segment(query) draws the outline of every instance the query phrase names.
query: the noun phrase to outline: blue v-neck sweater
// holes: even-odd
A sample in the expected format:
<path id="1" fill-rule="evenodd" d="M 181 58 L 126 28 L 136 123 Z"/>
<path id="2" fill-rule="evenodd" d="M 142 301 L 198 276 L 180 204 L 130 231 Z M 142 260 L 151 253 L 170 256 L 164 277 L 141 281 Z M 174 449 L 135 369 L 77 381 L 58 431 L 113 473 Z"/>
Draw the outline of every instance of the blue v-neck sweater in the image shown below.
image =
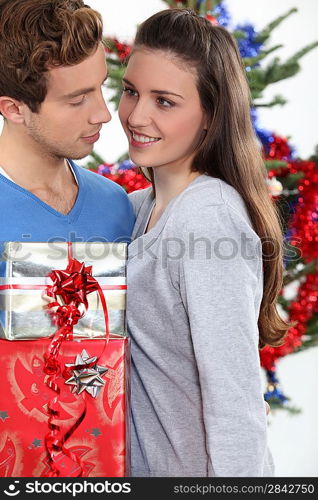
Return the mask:
<path id="1" fill-rule="evenodd" d="M 129 241 L 134 223 L 134 214 L 125 191 L 117 184 L 105 178 L 76 165 L 74 162 L 70 161 L 77 179 L 79 189 L 76 201 L 70 212 L 66 215 L 60 213 L 31 193 L 0 174 L 0 242 L 9 241 L 35 242 L 40 241 L 116 241 L 120 242 Z"/>

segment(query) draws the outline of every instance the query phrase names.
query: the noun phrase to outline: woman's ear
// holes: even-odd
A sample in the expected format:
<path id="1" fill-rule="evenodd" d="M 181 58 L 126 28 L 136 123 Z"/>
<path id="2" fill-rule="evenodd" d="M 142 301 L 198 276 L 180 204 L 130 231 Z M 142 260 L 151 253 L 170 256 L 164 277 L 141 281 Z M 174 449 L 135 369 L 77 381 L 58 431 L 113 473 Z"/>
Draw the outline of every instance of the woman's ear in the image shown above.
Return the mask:
<path id="1" fill-rule="evenodd" d="M 206 112 L 204 112 L 203 119 L 203 129 L 206 133 L 207 132 L 209 124 L 209 120 Z"/>

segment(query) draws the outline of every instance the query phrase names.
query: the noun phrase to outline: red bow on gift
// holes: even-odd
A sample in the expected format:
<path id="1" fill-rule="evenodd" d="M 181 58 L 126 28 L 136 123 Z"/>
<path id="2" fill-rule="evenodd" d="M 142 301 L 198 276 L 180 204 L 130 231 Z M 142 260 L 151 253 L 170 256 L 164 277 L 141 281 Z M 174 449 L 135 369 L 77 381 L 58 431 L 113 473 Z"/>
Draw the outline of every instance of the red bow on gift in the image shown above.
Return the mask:
<path id="1" fill-rule="evenodd" d="M 49 276 L 53 280 L 53 285 L 48 287 L 47 294 L 52 297 L 60 296 L 65 304 L 77 303 L 75 305 L 84 304 L 86 309 L 88 308 L 87 295 L 92 292 L 98 290 L 99 285 L 95 278 L 92 275 L 92 266 L 85 267 L 85 264 L 80 262 L 75 259 L 71 259 L 66 269 L 67 270 L 55 270 L 51 272 Z"/>
<path id="2" fill-rule="evenodd" d="M 58 359 L 59 351 L 63 341 L 73 339 L 73 327 L 85 313 L 88 308 L 87 294 L 97 291 L 100 297 L 104 313 L 106 329 L 106 343 L 109 339 L 109 324 L 107 307 L 104 295 L 98 282 L 92 275 L 92 266 L 85 267 L 85 264 L 78 261 L 71 256 L 71 245 L 69 242 L 69 262 L 66 270 L 53 270 L 49 276 L 54 284 L 48 286 L 46 292 L 49 297 L 56 299 L 47 306 L 51 311 L 55 307 L 54 316 L 59 327 L 55 334 L 45 356 L 44 372 L 48 375 L 46 383 L 57 395 L 49 402 L 48 407 L 49 418 L 48 423 L 50 431 L 45 438 L 46 446 L 52 471 L 49 475 L 55 477 L 65 475 L 58 462 L 53 459 L 62 453 L 78 464 L 80 477 L 83 472 L 83 465 L 79 457 L 64 447 L 65 442 L 84 419 L 86 412 L 86 407 L 73 426 L 63 435 L 58 424 L 53 423 L 53 419 L 58 417 L 57 403 L 60 389 L 55 380 L 61 369 Z M 62 372 L 65 377 L 69 377 L 70 373 L 67 369 Z M 90 368 L 96 361 L 89 364 L 85 364 L 85 368 Z M 83 306 L 81 312 L 79 307 Z"/>

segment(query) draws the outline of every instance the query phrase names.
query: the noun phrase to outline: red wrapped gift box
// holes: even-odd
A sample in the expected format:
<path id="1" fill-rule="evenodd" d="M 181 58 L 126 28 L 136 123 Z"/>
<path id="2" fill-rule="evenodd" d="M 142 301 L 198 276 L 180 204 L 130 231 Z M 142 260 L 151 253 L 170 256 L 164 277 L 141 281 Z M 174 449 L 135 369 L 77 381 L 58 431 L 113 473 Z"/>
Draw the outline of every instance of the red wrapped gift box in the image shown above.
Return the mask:
<path id="1" fill-rule="evenodd" d="M 82 467 L 65 455 L 58 456 L 63 472 L 62 477 L 116 477 L 129 476 L 129 404 L 128 397 L 130 346 L 129 339 L 124 337 L 111 337 L 107 345 L 105 339 L 95 340 L 80 339 L 63 341 L 58 360 L 62 368 L 65 364 L 75 364 L 77 356 L 85 352 L 90 357 L 97 356 L 97 366 L 107 370 L 103 370 L 102 379 L 106 383 L 99 388 L 99 393 L 95 398 L 85 390 L 79 394 L 71 392 L 77 388 L 76 383 L 69 385 L 65 384 L 66 380 L 60 374 L 56 379 L 61 391 L 58 398 L 58 423 L 65 434 L 87 408 L 83 420 L 65 443 L 65 447 L 79 458 Z M 38 339 L 40 340 L 14 342 L 0 339 L 0 374 L 1 380 L 0 403 L 0 477 L 45 477 L 49 475 L 50 469 L 44 438 L 49 433 L 47 406 L 50 400 L 56 395 L 45 383 L 44 356 L 52 339 Z"/>

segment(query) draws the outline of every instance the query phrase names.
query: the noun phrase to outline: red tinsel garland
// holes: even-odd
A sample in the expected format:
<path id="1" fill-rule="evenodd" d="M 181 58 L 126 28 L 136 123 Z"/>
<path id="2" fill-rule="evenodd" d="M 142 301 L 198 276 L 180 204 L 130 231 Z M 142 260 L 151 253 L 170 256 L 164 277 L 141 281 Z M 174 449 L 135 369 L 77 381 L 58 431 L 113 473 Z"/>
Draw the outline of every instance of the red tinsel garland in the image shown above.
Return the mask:
<path id="1" fill-rule="evenodd" d="M 105 49 L 106 53 L 110 53 L 114 54 L 115 53 L 118 57 L 120 61 L 125 61 L 130 54 L 132 49 L 132 47 L 128 44 L 122 43 L 117 40 L 119 39 L 113 38 L 108 38 L 108 41 L 114 46 L 112 47 L 106 47 Z"/>
<path id="2" fill-rule="evenodd" d="M 290 222 L 289 226 L 292 236 L 291 244 L 300 250 L 302 259 L 305 263 L 309 263 L 318 258 L 318 170 L 317 165 L 313 162 L 293 162 L 288 165 L 289 173 L 304 172 L 304 177 L 298 183 L 298 188 L 300 195 L 293 215 Z M 290 328 L 283 345 L 275 348 L 267 346 L 260 353 L 261 363 L 264 368 L 270 370 L 275 370 L 275 363 L 277 359 L 291 353 L 301 346 L 303 337 L 306 333 L 308 322 L 318 310 L 318 264 L 315 272 L 303 277 L 304 281 L 299 286 L 296 299 L 290 305 L 288 310 L 289 314 L 289 321 L 293 322 L 297 322 L 296 326 Z"/>
<path id="3" fill-rule="evenodd" d="M 268 370 L 275 370 L 275 364 L 278 359 L 291 353 L 301 346 L 303 337 L 306 333 L 307 323 L 312 317 L 314 313 L 318 313 L 318 273 L 307 275 L 305 282 L 301 284 L 298 290 L 297 299 L 290 304 L 289 311 L 289 321 L 297 321 L 297 325 L 290 328 L 283 345 L 279 347 L 271 347 L 267 346 L 260 351 L 261 365 Z"/>
<path id="4" fill-rule="evenodd" d="M 102 173 L 103 176 L 106 177 L 122 186 L 126 190 L 127 194 L 137 190 L 146 188 L 150 186 L 151 184 L 144 176 L 140 171 L 138 167 L 134 167 L 134 168 L 122 170 L 118 169 L 118 170 L 114 172 L 110 172 Z"/>
<path id="5" fill-rule="evenodd" d="M 297 241 L 301 242 L 300 247 L 303 260 L 307 263 L 318 257 L 318 171 L 317 164 L 313 162 L 307 162 L 298 162 L 300 169 L 305 172 L 305 177 L 299 181 L 298 188 L 300 194 L 296 208 L 290 224 L 292 235 L 294 239 L 291 243 L 297 246 Z"/>
<path id="6" fill-rule="evenodd" d="M 274 134 L 273 133 L 271 142 L 269 144 L 269 150 L 267 154 L 267 159 L 272 160 L 284 160 L 288 161 L 290 157 L 291 153 L 291 149 L 288 143 L 288 139 Z"/>

